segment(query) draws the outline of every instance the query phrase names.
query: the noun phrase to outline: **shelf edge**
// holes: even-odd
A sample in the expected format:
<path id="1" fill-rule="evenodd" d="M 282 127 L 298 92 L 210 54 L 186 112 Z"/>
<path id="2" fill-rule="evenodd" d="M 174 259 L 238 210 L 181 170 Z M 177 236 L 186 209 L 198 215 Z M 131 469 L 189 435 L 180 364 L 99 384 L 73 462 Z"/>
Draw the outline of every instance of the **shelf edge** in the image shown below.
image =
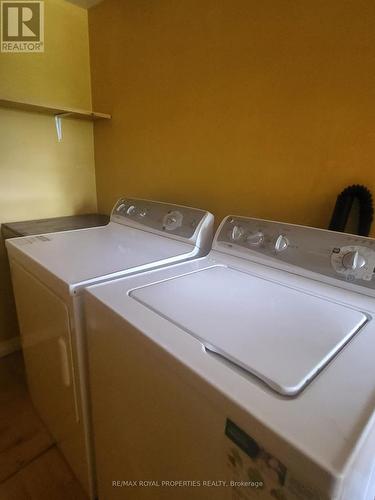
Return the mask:
<path id="1" fill-rule="evenodd" d="M 93 120 L 93 121 L 106 119 L 107 120 L 111 119 L 111 115 L 106 113 L 68 108 L 60 108 L 48 106 L 44 106 L 25 102 L 5 99 L 0 99 L 0 107 L 12 109 L 16 109 L 26 111 L 34 112 L 38 113 L 47 114 L 54 116 L 61 114 L 68 114 L 75 118 L 79 119 L 88 120 Z"/>

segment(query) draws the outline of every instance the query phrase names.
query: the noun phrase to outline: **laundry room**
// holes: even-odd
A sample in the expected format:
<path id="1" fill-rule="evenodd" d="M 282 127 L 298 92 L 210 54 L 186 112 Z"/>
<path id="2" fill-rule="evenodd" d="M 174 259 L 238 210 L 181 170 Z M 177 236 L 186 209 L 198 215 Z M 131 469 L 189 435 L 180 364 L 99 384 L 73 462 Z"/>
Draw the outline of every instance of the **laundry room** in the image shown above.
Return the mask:
<path id="1" fill-rule="evenodd" d="M 289 500 L 375 500 L 375 227 L 373 223 L 373 196 L 375 192 L 375 3 L 369 0 L 2 0 L 0 4 L 0 473 L 0 500 L 145 500 L 266 499 Z"/>

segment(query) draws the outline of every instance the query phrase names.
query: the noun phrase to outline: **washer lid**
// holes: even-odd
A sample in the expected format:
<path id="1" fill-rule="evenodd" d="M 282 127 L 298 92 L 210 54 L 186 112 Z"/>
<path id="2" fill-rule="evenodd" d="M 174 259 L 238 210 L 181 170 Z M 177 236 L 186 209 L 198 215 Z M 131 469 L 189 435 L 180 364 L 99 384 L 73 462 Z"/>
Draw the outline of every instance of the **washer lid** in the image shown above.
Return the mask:
<path id="1" fill-rule="evenodd" d="M 318 373 L 361 328 L 369 319 L 364 313 L 319 297 L 225 266 L 214 266 L 203 270 L 132 290 L 130 296 L 183 329 L 202 342 L 206 349 L 215 352 L 261 379 L 282 395 L 296 395 Z"/>

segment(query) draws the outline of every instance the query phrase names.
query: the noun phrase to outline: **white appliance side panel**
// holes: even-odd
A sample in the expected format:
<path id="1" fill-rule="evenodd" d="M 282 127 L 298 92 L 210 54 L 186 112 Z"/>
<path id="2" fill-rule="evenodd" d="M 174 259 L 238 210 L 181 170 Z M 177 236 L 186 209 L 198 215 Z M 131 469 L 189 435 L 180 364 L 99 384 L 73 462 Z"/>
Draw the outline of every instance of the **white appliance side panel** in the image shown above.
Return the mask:
<path id="1" fill-rule="evenodd" d="M 89 492 L 88 479 L 88 471 L 82 421 L 79 410 L 79 400 L 77 396 L 77 381 L 73 366 L 73 356 L 69 312 L 67 304 L 19 265 L 12 260 L 11 269 L 21 335 L 21 339 L 29 391 L 36 410 L 63 453 L 85 489 Z"/>
<path id="2" fill-rule="evenodd" d="M 24 258 L 22 254 L 33 261 L 37 262 L 66 283 L 72 284 L 100 277 L 179 256 L 190 254 L 195 250 L 193 245 L 111 222 L 108 226 L 72 231 L 7 240 L 7 248 L 11 258 Z"/>
<path id="3" fill-rule="evenodd" d="M 200 340 L 208 349 L 221 355 L 260 378 L 281 394 L 293 395 L 299 392 L 330 360 L 367 321 L 368 317 L 364 313 L 274 282 L 263 279 L 238 270 L 222 266 L 216 266 L 208 269 L 133 290 L 131 296 Z"/>
<path id="4" fill-rule="evenodd" d="M 367 433 L 361 439 L 356 453 L 346 469 L 345 477 L 342 485 L 341 492 L 339 496 L 340 500 L 375 500 L 375 462 L 374 458 L 375 442 L 375 425 L 374 427 L 375 416 L 372 417 L 372 425 Z"/>

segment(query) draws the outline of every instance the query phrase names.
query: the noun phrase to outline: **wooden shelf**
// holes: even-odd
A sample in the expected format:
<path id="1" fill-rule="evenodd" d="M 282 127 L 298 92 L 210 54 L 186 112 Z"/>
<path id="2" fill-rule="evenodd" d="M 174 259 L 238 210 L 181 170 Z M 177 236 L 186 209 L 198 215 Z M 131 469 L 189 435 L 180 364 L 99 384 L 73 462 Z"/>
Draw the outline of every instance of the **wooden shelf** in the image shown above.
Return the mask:
<path id="1" fill-rule="evenodd" d="M 4 99 L 0 99 L 0 107 L 16 109 L 26 111 L 46 114 L 54 116 L 64 115 L 79 119 L 85 120 L 89 120 L 93 121 L 105 119 L 111 119 L 111 114 L 102 113 L 91 111 L 75 109 L 65 108 L 60 108 L 47 106 L 43 106 L 24 102 L 20 101 L 16 101 Z"/>

